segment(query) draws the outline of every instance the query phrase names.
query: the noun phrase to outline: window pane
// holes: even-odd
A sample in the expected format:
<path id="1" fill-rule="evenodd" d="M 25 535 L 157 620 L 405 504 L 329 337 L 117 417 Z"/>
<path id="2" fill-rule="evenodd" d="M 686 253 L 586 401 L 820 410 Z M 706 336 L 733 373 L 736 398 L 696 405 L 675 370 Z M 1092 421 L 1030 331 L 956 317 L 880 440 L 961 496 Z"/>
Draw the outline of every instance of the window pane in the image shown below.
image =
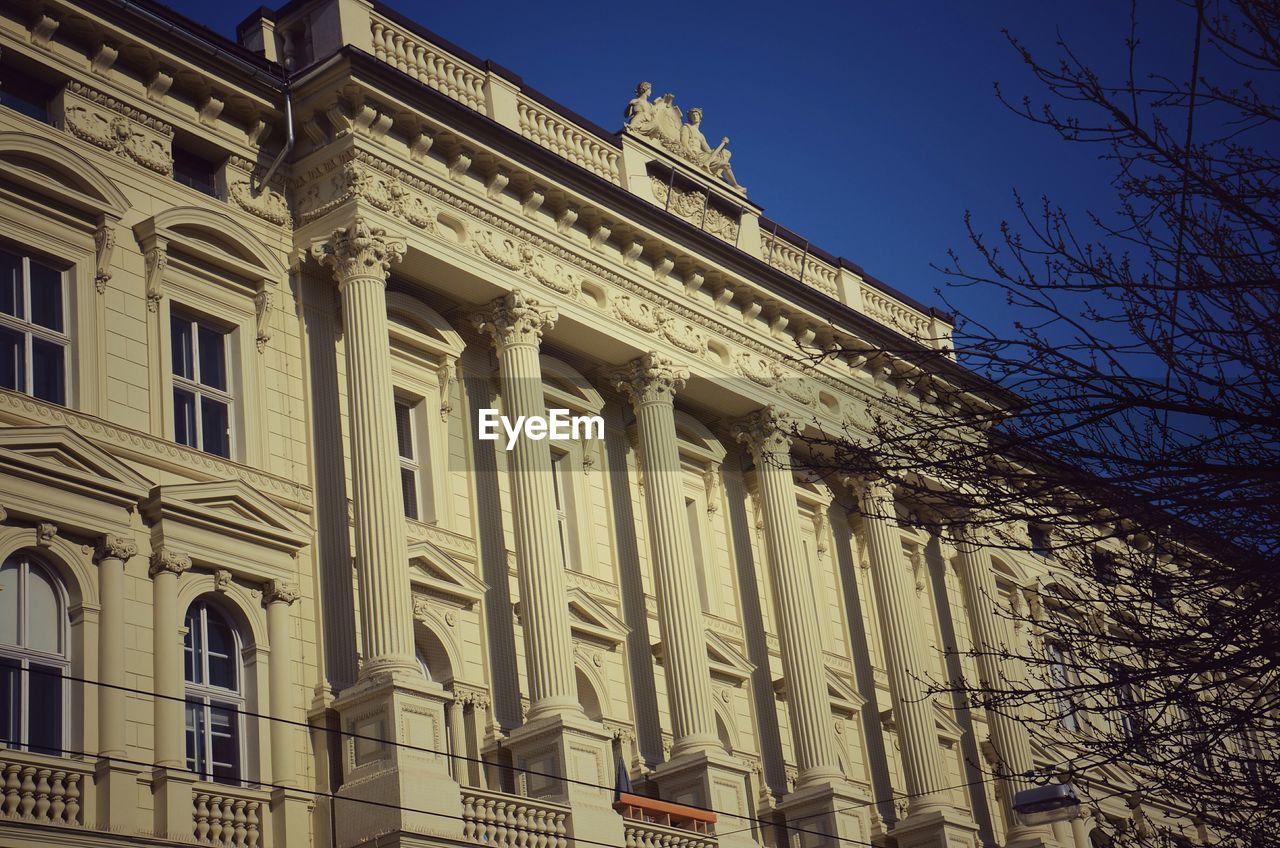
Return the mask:
<path id="1" fill-rule="evenodd" d="M 14 559 L 4 563 L 0 570 L 0 644 L 18 646 L 18 591 L 19 567 Z"/>
<path id="2" fill-rule="evenodd" d="M 207 627 L 207 641 L 206 650 L 208 658 L 209 685 L 233 690 L 237 688 L 236 671 L 237 661 L 234 636 L 229 626 L 221 616 L 210 609 L 206 611 Z"/>
<path id="3" fill-rule="evenodd" d="M 0 734 L 4 738 L 0 742 L 0 746 L 9 747 L 18 747 L 21 743 L 21 672 L 19 664 L 11 659 L 0 657 Z"/>
<path id="4" fill-rule="evenodd" d="M 32 382 L 31 393 L 36 398 L 61 405 L 65 405 L 65 372 L 66 348 L 62 345 L 36 338 L 32 338 Z"/>
<path id="5" fill-rule="evenodd" d="M 8 251 L 0 250 L 0 312 L 19 318 L 25 317 L 23 306 L 22 257 Z"/>
<path id="6" fill-rule="evenodd" d="M 412 416 L 410 407 L 406 404 L 397 402 L 395 406 L 398 449 L 400 457 L 412 460 L 414 456 L 412 433 Z"/>
<path id="7" fill-rule="evenodd" d="M 211 771 L 214 781 L 234 783 L 239 782 L 239 761 L 238 716 L 232 707 L 221 706 L 211 706 L 210 715 Z"/>
<path id="8" fill-rule="evenodd" d="M 30 320 L 37 325 L 59 332 L 64 332 L 63 307 L 63 276 L 61 272 L 47 265 L 31 259 L 29 263 L 30 275 Z"/>
<path id="9" fill-rule="evenodd" d="M 4 388 L 19 391 L 25 391 L 25 356 L 24 335 L 10 329 L 0 328 L 0 388 Z"/>
<path id="10" fill-rule="evenodd" d="M 225 335 L 202 325 L 198 325 L 199 361 L 199 383 L 224 391 L 227 387 L 225 356 Z"/>
<path id="11" fill-rule="evenodd" d="M 413 469 L 401 468 L 402 495 L 405 516 L 414 520 L 419 520 L 418 509 L 416 475 Z"/>
<path id="12" fill-rule="evenodd" d="M 198 702 L 188 701 L 186 705 L 186 757 L 188 769 L 201 775 L 204 771 L 204 752 L 203 748 L 204 730 L 204 706 Z"/>
<path id="13" fill-rule="evenodd" d="M 50 653 L 60 653 L 60 604 L 55 586 L 39 568 L 29 568 L 28 573 L 25 599 L 27 630 L 26 647 L 38 651 Z"/>
<path id="14" fill-rule="evenodd" d="M 202 432 L 202 449 L 206 452 L 224 457 L 229 457 L 229 431 L 228 410 L 226 404 L 206 397 L 201 397 Z"/>
<path id="15" fill-rule="evenodd" d="M 171 323 L 172 368 L 174 374 L 189 379 L 194 379 L 194 371 L 192 351 L 191 322 L 178 316 L 172 316 Z"/>
<path id="16" fill-rule="evenodd" d="M 175 441 L 181 444 L 197 448 L 196 439 L 196 420 L 195 397 L 191 392 L 174 388 L 174 409 Z"/>
<path id="17" fill-rule="evenodd" d="M 200 657 L 203 650 L 203 644 L 201 636 L 201 628 L 200 609 L 199 605 L 194 604 L 188 609 L 184 622 L 184 626 L 187 632 L 184 637 L 184 679 L 191 683 L 203 683 L 203 673 Z"/>
<path id="18" fill-rule="evenodd" d="M 62 671 L 58 668 L 33 664 L 27 677 L 30 694 L 28 709 L 28 748 L 33 752 L 57 755 L 62 755 L 63 691 Z"/>

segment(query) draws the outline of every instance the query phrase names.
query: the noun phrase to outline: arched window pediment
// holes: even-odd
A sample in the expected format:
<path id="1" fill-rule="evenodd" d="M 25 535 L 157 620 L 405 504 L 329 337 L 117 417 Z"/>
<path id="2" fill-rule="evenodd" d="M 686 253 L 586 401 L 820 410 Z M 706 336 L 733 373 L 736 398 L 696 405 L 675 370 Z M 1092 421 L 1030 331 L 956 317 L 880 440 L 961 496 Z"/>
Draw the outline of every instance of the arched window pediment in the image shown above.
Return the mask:
<path id="1" fill-rule="evenodd" d="M 147 289 L 149 298 L 157 299 L 161 296 L 163 270 L 171 256 L 182 256 L 197 265 L 210 266 L 255 289 L 265 285 L 278 286 L 285 277 L 286 269 L 277 252 L 270 249 L 250 231 L 227 215 L 216 210 L 197 207 L 173 207 L 133 226 L 134 235 L 147 258 Z"/>
<path id="2" fill-rule="evenodd" d="M 0 177 L 61 206 L 72 208 L 95 223 L 104 216 L 118 221 L 132 206 L 119 187 L 88 160 L 69 148 L 47 138 L 21 132 L 1 132 L 0 137 Z"/>

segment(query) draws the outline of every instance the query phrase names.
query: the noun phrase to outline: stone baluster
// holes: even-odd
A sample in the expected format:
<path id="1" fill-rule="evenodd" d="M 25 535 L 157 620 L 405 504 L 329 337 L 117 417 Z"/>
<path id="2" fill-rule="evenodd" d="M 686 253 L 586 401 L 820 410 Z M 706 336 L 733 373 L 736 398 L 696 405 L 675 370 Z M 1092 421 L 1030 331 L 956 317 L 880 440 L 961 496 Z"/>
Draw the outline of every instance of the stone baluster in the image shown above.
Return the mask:
<path id="1" fill-rule="evenodd" d="M 577 697 L 564 569 L 558 539 L 550 446 L 545 440 L 517 439 L 509 452 L 515 549 L 520 583 L 521 605 L 530 695 L 529 721 L 557 714 L 581 715 Z M 546 411 L 539 356 L 542 333 L 553 326 L 559 315 L 517 289 L 494 301 L 474 319 L 478 328 L 492 337 L 498 354 L 501 391 L 505 416 L 546 416 Z"/>
<path id="2" fill-rule="evenodd" d="M 735 436 L 750 448 L 756 469 L 764 519 L 764 535 L 778 605 L 779 631 L 790 716 L 798 769 L 797 790 L 817 783 L 842 781 L 828 693 L 811 570 L 804 557 L 798 509 L 790 460 L 790 437 L 798 428 L 795 418 L 771 406 L 758 411 L 735 425 Z"/>
<path id="3" fill-rule="evenodd" d="M 721 748 L 716 732 L 709 672 L 694 553 L 685 520 L 685 504 L 674 414 L 674 397 L 688 379 L 688 371 L 652 352 L 630 363 L 613 377 L 616 388 L 628 395 L 635 407 L 640 444 L 640 458 L 657 591 L 660 627 L 674 742 L 671 755 L 673 759 L 686 752 Z"/>
<path id="4" fill-rule="evenodd" d="M 341 297 L 349 401 L 353 496 L 355 515 L 355 554 L 359 575 L 359 595 L 363 657 L 362 678 L 386 670 L 421 675 L 415 658 L 409 570 L 398 453 L 385 291 L 389 270 L 404 254 L 405 244 L 356 216 L 348 226 L 336 229 L 329 238 L 312 246 L 313 257 L 333 271 Z"/>

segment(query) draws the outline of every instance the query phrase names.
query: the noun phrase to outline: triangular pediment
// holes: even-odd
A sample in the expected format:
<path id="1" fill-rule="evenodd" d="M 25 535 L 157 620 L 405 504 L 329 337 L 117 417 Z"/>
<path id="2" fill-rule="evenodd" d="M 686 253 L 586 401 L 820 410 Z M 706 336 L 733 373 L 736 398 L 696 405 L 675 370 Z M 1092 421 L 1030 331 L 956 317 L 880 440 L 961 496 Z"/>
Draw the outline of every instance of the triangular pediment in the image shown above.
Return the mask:
<path id="1" fill-rule="evenodd" d="M 450 555 L 434 544 L 424 539 L 409 545 L 409 559 L 412 582 L 426 589 L 429 595 L 453 599 L 468 607 L 480 602 L 483 598 L 488 586 Z"/>
<path id="2" fill-rule="evenodd" d="M 865 700 L 849 683 L 845 678 L 828 667 L 825 671 L 829 697 L 831 701 L 846 709 L 853 711 L 859 710 L 865 704 Z"/>
<path id="3" fill-rule="evenodd" d="M 69 428 L 62 426 L 16 427 L 0 430 L 0 473 L 63 490 L 71 490 L 132 509 L 151 490 L 152 482 Z"/>
<path id="4" fill-rule="evenodd" d="M 571 630 L 585 636 L 614 645 L 622 644 L 631 630 L 617 615 L 594 599 L 583 590 L 575 587 L 567 591 Z"/>
<path id="5" fill-rule="evenodd" d="M 242 538 L 292 553 L 308 544 L 310 535 L 309 527 L 242 480 L 217 481 L 157 486 L 142 507 L 145 514 L 154 521 L 165 520 L 184 523 Z"/>
<path id="6" fill-rule="evenodd" d="M 756 668 L 734 645 L 722 636 L 709 630 L 705 634 L 708 660 L 712 674 L 727 678 L 739 684 L 747 680 Z"/>

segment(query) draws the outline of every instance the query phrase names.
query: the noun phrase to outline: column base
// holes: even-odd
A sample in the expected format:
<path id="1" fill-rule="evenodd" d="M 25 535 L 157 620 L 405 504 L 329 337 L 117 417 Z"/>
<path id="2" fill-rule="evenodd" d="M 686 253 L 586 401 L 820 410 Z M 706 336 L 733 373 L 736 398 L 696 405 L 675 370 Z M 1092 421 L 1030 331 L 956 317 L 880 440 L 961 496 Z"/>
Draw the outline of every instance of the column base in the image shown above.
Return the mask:
<path id="1" fill-rule="evenodd" d="M 802 786 L 787 794 L 777 806 L 777 810 L 784 814 L 788 828 L 784 831 L 790 848 L 818 848 L 832 845 L 836 839 L 862 843 L 871 842 L 869 792 L 848 781 L 841 779 Z"/>
<path id="2" fill-rule="evenodd" d="M 155 835 L 175 841 L 189 842 L 193 840 L 195 823 L 192 793 L 192 787 L 197 781 L 196 775 L 182 768 L 171 768 L 160 766 L 152 771 L 152 788 L 155 820 L 154 829 Z"/>
<path id="3" fill-rule="evenodd" d="M 1005 848 L 1054 848 L 1060 844 L 1049 828 L 1019 825 L 1009 829 L 1006 839 Z M 1078 848 L 1078 846 L 1072 846 L 1069 848 Z"/>
<path id="4" fill-rule="evenodd" d="M 421 842 L 413 836 L 460 838 L 462 834 L 462 807 L 459 786 L 450 775 L 445 709 L 449 697 L 442 688 L 413 673 L 390 672 L 370 675 L 342 692 L 333 704 L 344 732 L 358 735 L 342 737 L 343 782 L 334 800 L 338 848 L 355 848 L 383 837 L 380 845 Z M 431 750 L 419 750 L 378 740 Z"/>
<path id="5" fill-rule="evenodd" d="M 977 848 L 977 827 L 969 817 L 949 807 L 909 813 L 891 830 L 890 835 L 895 838 L 898 848 Z"/>
<path id="6" fill-rule="evenodd" d="M 721 848 L 744 848 L 759 845 L 754 837 L 753 810 L 748 796 L 747 779 L 749 769 L 722 750 L 705 750 L 682 754 L 658 766 L 649 777 L 657 786 L 662 800 L 689 806 L 714 809 L 720 814 L 716 830 L 727 835 L 718 839 Z"/>
<path id="7" fill-rule="evenodd" d="M 271 809 L 274 844 L 285 845 L 306 844 L 310 828 L 311 815 L 315 805 L 315 797 L 310 793 L 287 787 L 274 789 L 271 794 Z"/>
<path id="8" fill-rule="evenodd" d="M 104 757 L 96 763 L 94 778 L 97 825 L 99 829 L 122 833 L 135 833 L 151 828 L 142 826 L 138 819 L 139 797 L 139 777 L 146 771 L 145 767 Z"/>
<path id="9" fill-rule="evenodd" d="M 615 845 L 624 845 L 623 819 L 612 807 L 614 774 L 611 737 L 600 724 L 580 716 L 562 714 L 539 718 L 511 732 L 505 746 L 512 752 L 515 768 L 529 770 L 517 772 L 517 780 L 522 781 L 525 795 L 571 806 L 570 836 Z"/>

